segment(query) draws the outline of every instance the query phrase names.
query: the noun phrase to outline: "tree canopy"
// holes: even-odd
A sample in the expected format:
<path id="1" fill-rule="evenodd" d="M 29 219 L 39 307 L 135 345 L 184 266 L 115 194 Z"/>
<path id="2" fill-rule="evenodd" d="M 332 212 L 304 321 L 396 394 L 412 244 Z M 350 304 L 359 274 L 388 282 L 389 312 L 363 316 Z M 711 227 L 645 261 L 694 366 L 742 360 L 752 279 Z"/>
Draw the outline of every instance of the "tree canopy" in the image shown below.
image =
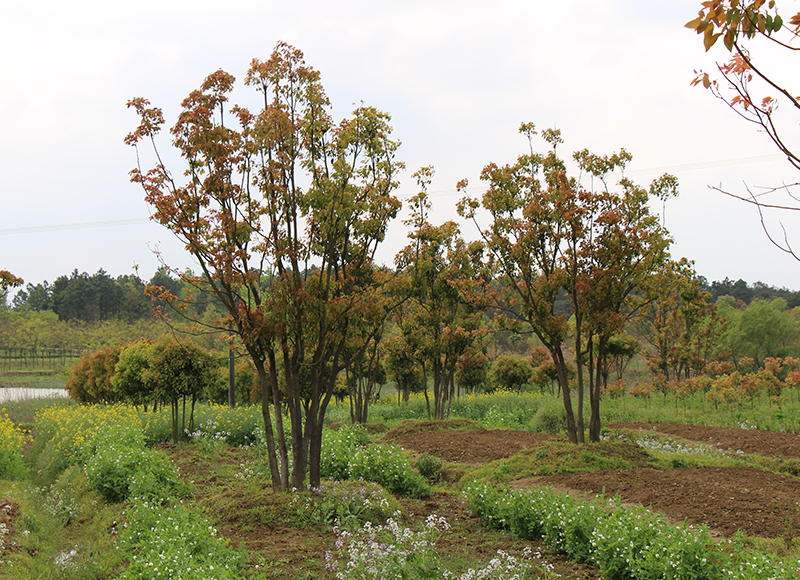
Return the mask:
<path id="1" fill-rule="evenodd" d="M 156 147 L 154 165 L 148 169 L 138 167 L 131 172 L 131 180 L 141 185 L 158 221 L 180 238 L 200 266 L 197 275 L 184 277 L 185 282 L 208 293 L 228 314 L 220 326 L 238 335 L 259 372 L 273 486 L 284 490 L 303 487 L 307 469 L 311 484 L 319 485 L 319 462 L 323 419 L 339 373 L 360 353 L 345 350 L 354 319 L 378 331 L 394 302 L 383 290 L 392 277 L 374 267 L 373 255 L 401 204 L 392 194 L 401 165 L 394 157 L 399 143 L 391 138 L 390 115 L 361 103 L 348 118 L 335 123 L 318 71 L 305 64 L 301 51 L 279 42 L 268 61 L 252 60 L 244 82 L 257 92 L 258 111 L 227 103 L 236 79 L 222 70 L 213 73 L 184 100 L 177 122 L 172 128 L 173 144 L 184 160 L 183 178 L 176 177 L 161 162 L 155 142 L 164 121 L 162 112 L 140 97 L 128 102 L 141 119 L 138 128 L 125 139 L 131 146 L 146 142 Z M 283 438 L 281 407 L 287 405 L 291 424 L 292 475 L 289 482 L 288 448 Z M 163 289 L 156 297 L 174 304 L 180 300 Z M 269 405 L 273 405 L 278 441 L 273 441 Z M 278 373 L 282 373 L 285 392 L 279 390 Z"/>

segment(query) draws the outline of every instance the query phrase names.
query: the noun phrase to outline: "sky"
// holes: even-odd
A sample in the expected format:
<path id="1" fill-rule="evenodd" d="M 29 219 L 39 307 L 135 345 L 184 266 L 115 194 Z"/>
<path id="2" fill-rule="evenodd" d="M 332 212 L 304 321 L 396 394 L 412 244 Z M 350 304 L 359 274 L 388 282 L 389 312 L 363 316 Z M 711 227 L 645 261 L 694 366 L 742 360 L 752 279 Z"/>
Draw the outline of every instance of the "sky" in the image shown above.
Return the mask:
<path id="1" fill-rule="evenodd" d="M 360 101 L 391 113 L 395 137 L 403 143 L 397 155 L 406 165 L 397 194 L 402 200 L 418 192 L 411 174 L 422 166 L 433 165 L 431 224 L 456 218 L 456 181 L 468 177 L 470 195 L 481 195 L 480 170 L 488 163 L 512 163 L 528 146 L 517 130 L 521 122 L 534 122 L 538 129 L 559 127 L 565 140 L 559 151 L 567 155 L 584 148 L 608 155 L 624 147 L 634 155 L 625 175 L 645 186 L 666 171 L 679 177 L 680 195 L 666 204 L 665 223 L 673 238 L 672 256 L 694 260 L 696 271 L 710 281 L 731 278 L 800 290 L 800 262 L 774 248 L 764 235 L 756 209 L 710 188 L 717 185 L 743 195 L 746 188 L 797 182 L 797 175 L 768 139 L 701 88 L 689 86 L 696 68 L 710 71 L 728 55 L 720 45 L 706 55 L 700 38 L 684 26 L 700 9 L 700 0 L 619 0 L 373 1 L 141 0 L 135 3 L 78 0 L 69 3 L 46 1 L 6 3 L 0 19 L 0 111 L 0 266 L 34 285 L 77 270 L 91 274 L 102 268 L 112 276 L 136 273 L 149 280 L 161 260 L 176 268 L 193 267 L 190 257 L 168 231 L 151 221 L 141 188 L 128 180 L 137 156 L 122 140 L 138 123 L 134 112 L 126 108 L 127 99 L 142 96 L 163 109 L 168 126 L 175 122 L 181 100 L 220 67 L 242 80 L 252 58 L 266 60 L 279 40 L 303 50 L 307 64 L 319 70 L 336 118 L 345 118 Z M 404 225 L 397 219 L 378 257 L 388 265 L 406 242 Z M 770 231 L 781 236 L 779 219 L 791 237 L 800 215 L 767 215 Z M 790 144 L 798 140 L 797 118 L 782 110 Z M 240 83 L 233 98 L 246 105 L 255 95 Z M 800 11 L 799 2 L 779 2 L 785 16 Z M 764 53 L 771 64 L 788 66 L 785 55 Z M 182 173 L 179 157 L 166 154 L 173 173 Z M 465 238 L 478 236 L 472 224 L 463 224 Z M 159 147 L 170 149 L 166 131 Z"/>

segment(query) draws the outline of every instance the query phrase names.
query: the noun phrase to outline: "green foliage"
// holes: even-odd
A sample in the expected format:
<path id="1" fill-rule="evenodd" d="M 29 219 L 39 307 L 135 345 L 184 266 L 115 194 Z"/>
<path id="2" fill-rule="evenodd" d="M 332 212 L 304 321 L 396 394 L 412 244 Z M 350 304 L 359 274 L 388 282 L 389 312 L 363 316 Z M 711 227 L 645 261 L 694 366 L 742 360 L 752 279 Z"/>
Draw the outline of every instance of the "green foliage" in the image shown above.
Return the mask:
<path id="1" fill-rule="evenodd" d="M 566 412 L 562 403 L 557 399 L 552 397 L 542 399 L 540 405 L 529 424 L 530 431 L 555 434 L 564 432 L 566 428 L 567 418 Z"/>
<path id="2" fill-rule="evenodd" d="M 90 486 L 109 502 L 116 503 L 133 498 L 146 501 L 156 501 L 168 498 L 186 496 L 187 489 L 166 456 L 159 452 L 144 447 L 144 439 L 140 429 L 129 426 L 104 426 L 87 444 L 84 451 L 86 476 Z"/>
<path id="3" fill-rule="evenodd" d="M 349 463 L 359 449 L 369 444 L 370 441 L 365 428 L 359 424 L 349 426 L 343 426 L 336 430 L 326 429 L 323 434 L 320 468 L 321 476 L 327 478 L 338 480 L 346 480 L 349 476 Z"/>
<path id="4" fill-rule="evenodd" d="M 334 525 L 341 529 L 356 530 L 366 523 L 379 524 L 384 522 L 395 513 L 401 511 L 401 506 L 393 496 L 385 491 L 380 485 L 363 481 L 342 482 L 324 480 L 320 488 L 309 488 L 307 492 L 298 494 L 293 497 L 291 504 L 302 524 L 318 526 L 330 531 Z"/>
<path id="5" fill-rule="evenodd" d="M 0 479 L 16 479 L 22 477 L 26 472 L 26 467 L 23 461 L 22 450 L 24 439 L 24 433 L 12 422 L 4 411 L 0 410 Z"/>
<path id="6" fill-rule="evenodd" d="M 728 329 L 722 334 L 718 347 L 720 351 L 730 351 L 730 360 L 737 362 L 743 357 L 750 357 L 761 367 L 766 357 L 780 357 L 797 354 L 798 342 L 800 335 L 800 323 L 787 309 L 786 301 L 780 297 L 770 300 L 755 300 L 748 306 L 740 308 L 731 300 L 722 299 L 718 300 L 719 313 L 728 323 Z"/>
<path id="7" fill-rule="evenodd" d="M 443 460 L 428 453 L 423 453 L 417 460 L 415 466 L 418 472 L 431 484 L 437 483 L 441 477 L 441 471 L 443 464 Z"/>
<path id="8" fill-rule="evenodd" d="M 154 345 L 149 368 L 142 373 L 142 379 L 153 391 L 157 398 L 170 404 L 172 417 L 172 439 L 175 444 L 186 429 L 193 430 L 193 413 L 190 417 L 187 425 L 186 408 L 187 400 L 191 400 L 191 412 L 193 412 L 195 402 L 199 394 L 217 379 L 211 355 L 193 342 L 180 343 L 167 339 L 163 339 Z M 182 400 L 182 423 L 178 427 L 179 404 Z"/>
<path id="9" fill-rule="evenodd" d="M 120 399 L 135 405 L 145 404 L 151 401 L 153 393 L 151 389 L 144 379 L 144 375 L 150 367 L 153 354 L 153 346 L 151 342 L 145 340 L 141 340 L 125 346 L 121 351 L 112 376 L 111 382 Z"/>
<path id="10" fill-rule="evenodd" d="M 527 384 L 531 381 L 533 370 L 529 361 L 522 358 L 504 355 L 497 358 L 492 365 L 490 373 L 490 384 L 493 390 L 498 389 L 510 391 L 520 391 Z"/>
<path id="11" fill-rule="evenodd" d="M 606 504 L 581 502 L 568 495 L 558 494 L 548 488 L 514 491 L 472 481 L 464 487 L 463 492 L 470 509 L 491 527 L 509 530 L 517 536 L 529 540 L 543 540 L 555 551 L 566 554 L 574 561 L 591 563 L 599 567 L 607 580 L 700 580 L 789 578 L 798 571 L 771 558 L 743 547 L 740 535 L 721 545 L 712 542 L 706 529 L 668 523 L 662 516 L 637 506 L 623 506 L 617 501 Z"/>
<path id="12" fill-rule="evenodd" d="M 395 445 L 371 445 L 358 449 L 348 462 L 348 479 L 362 479 L 380 484 L 392 493 L 414 498 L 427 497 L 430 493 L 430 489 L 422 477 L 412 471 L 410 455 Z"/>
<path id="13" fill-rule="evenodd" d="M 184 580 L 237 580 L 241 578 L 246 560 L 246 553 L 229 548 L 227 539 L 217 536 L 216 530 L 196 511 L 179 504 L 168 508 L 142 502 L 126 513 L 129 522 L 120 533 L 119 550 L 130 559 L 130 565 L 120 579 L 125 580 L 153 580 L 157 578 L 180 578 Z"/>
<path id="14" fill-rule="evenodd" d="M 667 523 L 663 518 L 640 507 L 623 507 L 617 502 L 604 517 L 599 519 L 592 535 L 593 558 L 601 568 L 604 578 L 611 580 L 621 580 L 631 578 L 646 580 L 712 580 L 723 577 L 712 548 L 712 543 L 706 529 L 693 529 L 685 525 L 678 527 Z"/>
<path id="15" fill-rule="evenodd" d="M 55 479 L 62 470 L 71 465 L 81 465 L 86 456 L 82 453 L 85 445 L 103 426 L 112 425 L 126 426 L 130 425 L 141 430 L 141 424 L 134 409 L 120 405 L 105 406 L 95 405 L 58 406 L 43 407 L 36 415 L 35 424 L 36 437 L 31 453 L 31 458 L 34 465 L 45 479 Z"/>

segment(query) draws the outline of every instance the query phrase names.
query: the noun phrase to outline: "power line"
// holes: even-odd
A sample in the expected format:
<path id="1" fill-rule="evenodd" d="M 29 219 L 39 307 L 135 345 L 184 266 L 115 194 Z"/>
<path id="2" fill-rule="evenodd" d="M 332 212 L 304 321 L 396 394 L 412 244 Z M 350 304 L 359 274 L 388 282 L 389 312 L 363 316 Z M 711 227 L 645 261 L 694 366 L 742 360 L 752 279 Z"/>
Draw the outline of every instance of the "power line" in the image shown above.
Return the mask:
<path id="1" fill-rule="evenodd" d="M 119 220 L 110 220 L 87 222 L 64 224 L 56 224 L 15 228 L 0 229 L 0 235 L 8 235 L 34 233 L 75 230 L 108 227 L 115 227 L 131 225 L 138 225 L 150 222 L 150 218 L 130 218 Z"/>

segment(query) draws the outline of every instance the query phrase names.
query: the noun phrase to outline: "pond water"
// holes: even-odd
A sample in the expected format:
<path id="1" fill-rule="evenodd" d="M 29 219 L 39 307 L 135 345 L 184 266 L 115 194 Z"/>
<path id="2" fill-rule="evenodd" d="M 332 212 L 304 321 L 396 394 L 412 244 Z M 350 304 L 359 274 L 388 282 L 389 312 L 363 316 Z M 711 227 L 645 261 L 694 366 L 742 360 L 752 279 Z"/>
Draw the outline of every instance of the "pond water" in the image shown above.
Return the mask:
<path id="1" fill-rule="evenodd" d="M 49 397 L 68 397 L 68 393 L 65 389 L 47 388 L 4 387 L 0 387 L 0 403 L 8 401 L 14 401 L 26 399 Z"/>

